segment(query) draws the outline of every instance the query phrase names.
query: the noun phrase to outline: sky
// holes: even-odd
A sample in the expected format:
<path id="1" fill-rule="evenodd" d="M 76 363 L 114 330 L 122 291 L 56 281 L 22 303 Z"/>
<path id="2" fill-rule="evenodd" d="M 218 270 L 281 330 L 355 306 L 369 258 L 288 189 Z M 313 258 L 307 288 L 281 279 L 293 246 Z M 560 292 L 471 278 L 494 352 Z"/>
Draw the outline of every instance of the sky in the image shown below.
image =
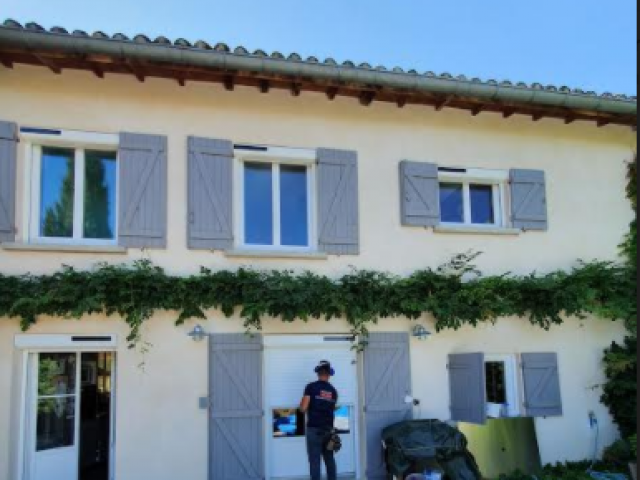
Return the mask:
<path id="1" fill-rule="evenodd" d="M 259 49 L 328 58 L 410 69 L 489 79 L 534 82 L 606 92 L 637 94 L 637 0 L 257 0 L 105 0 L 0 0 L 0 19 L 12 18 L 22 23 L 35 21 L 45 27 L 62 26 L 70 30 L 103 31 L 111 34 L 120 32 L 130 36 L 140 33 L 153 37 L 163 35 L 173 39 L 183 37 L 193 42 L 201 39 L 213 44 L 223 42 L 233 47 L 241 45 L 251 50 Z"/>

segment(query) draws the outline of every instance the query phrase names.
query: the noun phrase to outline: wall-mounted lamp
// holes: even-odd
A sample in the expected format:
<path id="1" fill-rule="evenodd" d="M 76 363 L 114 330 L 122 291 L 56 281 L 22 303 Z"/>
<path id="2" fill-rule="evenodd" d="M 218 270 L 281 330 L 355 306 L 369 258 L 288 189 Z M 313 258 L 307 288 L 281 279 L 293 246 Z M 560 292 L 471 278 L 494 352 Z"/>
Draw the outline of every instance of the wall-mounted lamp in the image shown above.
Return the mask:
<path id="1" fill-rule="evenodd" d="M 423 325 L 417 324 L 419 325 L 414 326 L 413 330 L 412 331 L 412 336 L 417 339 L 422 341 L 427 340 L 431 337 L 432 333 L 426 329 Z"/>
<path id="2" fill-rule="evenodd" d="M 198 324 L 194 328 L 188 335 L 190 337 L 196 342 L 200 342 L 204 340 L 207 336 L 206 332 L 202 326 Z"/>

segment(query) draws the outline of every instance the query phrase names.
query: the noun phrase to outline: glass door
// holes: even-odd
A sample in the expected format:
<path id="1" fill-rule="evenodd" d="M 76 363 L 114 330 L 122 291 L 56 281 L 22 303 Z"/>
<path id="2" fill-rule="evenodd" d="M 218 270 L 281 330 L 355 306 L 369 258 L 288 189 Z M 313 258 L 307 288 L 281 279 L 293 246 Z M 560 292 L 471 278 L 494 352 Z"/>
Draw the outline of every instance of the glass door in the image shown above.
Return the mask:
<path id="1" fill-rule="evenodd" d="M 34 355 L 32 370 L 31 411 L 31 430 L 33 437 L 31 444 L 30 480 L 76 480 L 78 476 L 79 381 L 80 371 L 79 353 L 40 353 Z"/>

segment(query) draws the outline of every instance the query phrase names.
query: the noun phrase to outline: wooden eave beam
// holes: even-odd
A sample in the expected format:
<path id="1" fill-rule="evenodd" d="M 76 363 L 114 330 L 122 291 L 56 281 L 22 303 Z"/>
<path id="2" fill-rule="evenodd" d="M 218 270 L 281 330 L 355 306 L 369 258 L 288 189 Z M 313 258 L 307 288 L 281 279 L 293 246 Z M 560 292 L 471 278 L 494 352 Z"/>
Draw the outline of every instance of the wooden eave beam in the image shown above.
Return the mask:
<path id="1" fill-rule="evenodd" d="M 233 76 L 232 75 L 228 75 L 224 77 L 223 82 L 226 90 L 229 91 L 234 91 L 235 87 L 235 80 Z"/>
<path id="2" fill-rule="evenodd" d="M 406 105 L 408 100 L 406 96 L 402 95 L 401 95 L 397 97 L 396 102 L 398 108 L 404 108 Z"/>
<path id="3" fill-rule="evenodd" d="M 515 115 L 516 111 L 515 109 L 506 109 L 504 110 L 503 111 L 503 118 L 507 119 Z"/>
<path id="4" fill-rule="evenodd" d="M 336 96 L 338 95 L 339 89 L 336 87 L 329 87 L 326 91 L 327 98 L 331 101 L 335 100 Z"/>
<path id="5" fill-rule="evenodd" d="M 448 96 L 444 98 L 441 98 L 435 102 L 434 106 L 436 111 L 441 111 L 453 100 L 453 96 Z"/>
<path id="6" fill-rule="evenodd" d="M 608 119 L 601 119 L 603 118 L 599 119 L 598 118 L 597 125 L 600 128 L 602 128 L 609 125 L 612 122 Z"/>
<path id="7" fill-rule="evenodd" d="M 359 98 L 360 104 L 363 106 L 370 106 L 376 96 L 376 92 L 364 91 L 360 93 Z"/>
<path id="8" fill-rule="evenodd" d="M 146 77 L 142 71 L 136 66 L 129 62 L 124 61 L 123 64 L 128 71 L 136 77 L 139 82 L 144 83 L 146 79 Z"/>
<path id="9" fill-rule="evenodd" d="M 103 69 L 96 65 L 92 65 L 91 69 L 94 74 L 97 78 L 104 79 L 105 75 L 105 73 Z"/>
<path id="10" fill-rule="evenodd" d="M 485 105 L 480 105 L 475 107 L 471 109 L 472 116 L 477 116 L 485 110 Z"/>
<path id="11" fill-rule="evenodd" d="M 264 94 L 269 93 L 271 86 L 269 81 L 268 80 L 261 79 L 258 83 L 259 88 L 260 92 Z"/>
<path id="12" fill-rule="evenodd" d="M 50 69 L 54 74 L 59 75 L 62 73 L 62 68 L 57 65 L 54 61 L 46 58 L 41 55 L 33 53 L 34 57 L 44 66 Z"/>
<path id="13" fill-rule="evenodd" d="M 532 116 L 532 120 L 535 122 L 537 122 L 541 120 L 545 115 L 542 113 L 541 113 L 537 112 L 539 113 L 534 113 Z"/>
<path id="14" fill-rule="evenodd" d="M 0 63 L 5 67 L 9 69 L 13 69 L 14 67 L 14 65 L 13 61 L 3 56 L 4 57 L 0 57 Z"/>
<path id="15" fill-rule="evenodd" d="M 295 97 L 299 97 L 301 94 L 302 89 L 302 85 L 298 83 L 294 82 L 291 86 L 291 95 Z"/>

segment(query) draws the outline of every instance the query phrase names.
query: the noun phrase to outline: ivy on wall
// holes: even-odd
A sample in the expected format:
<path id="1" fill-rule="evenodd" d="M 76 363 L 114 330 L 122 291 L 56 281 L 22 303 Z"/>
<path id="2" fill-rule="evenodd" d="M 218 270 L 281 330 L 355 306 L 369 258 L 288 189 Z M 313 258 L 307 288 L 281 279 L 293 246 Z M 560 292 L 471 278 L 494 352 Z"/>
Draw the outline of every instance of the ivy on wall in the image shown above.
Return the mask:
<path id="1" fill-rule="evenodd" d="M 622 344 L 613 343 L 605 352 L 604 365 L 607 380 L 603 387 L 602 401 L 609 409 L 623 436 L 627 438 L 633 435 L 637 428 L 637 305 L 636 301 L 637 277 L 637 219 L 633 218 L 629 231 L 620 247 L 625 258 L 629 277 L 634 286 L 627 300 L 629 304 L 629 313 L 626 319 L 627 335 Z M 637 216 L 637 154 L 628 166 L 628 174 L 627 195 Z"/>
<path id="2" fill-rule="evenodd" d="M 625 266 L 604 262 L 580 263 L 570 271 L 558 271 L 546 274 L 481 276 L 472 264 L 478 253 L 460 254 L 440 268 L 420 270 L 405 278 L 375 271 L 357 270 L 336 279 L 308 272 L 297 274 L 290 271 L 259 271 L 251 269 L 213 271 L 203 268 L 199 274 L 185 277 L 172 276 L 148 261 L 139 261 L 131 265 L 98 265 L 90 271 L 80 271 L 68 266 L 51 275 L 0 276 L 0 317 L 19 318 L 25 331 L 43 315 L 79 319 L 87 314 L 103 313 L 110 316 L 116 314 L 125 320 L 131 330 L 128 340 L 133 344 L 140 341 L 141 326 L 159 310 L 175 311 L 178 325 L 191 318 L 206 318 L 205 311 L 218 308 L 228 317 L 237 313 L 243 318 L 246 329 L 261 329 L 264 317 L 278 317 L 287 323 L 297 320 L 345 318 L 355 334 L 367 336 L 369 326 L 380 318 L 397 317 L 417 318 L 428 313 L 434 316 L 438 331 L 489 322 L 508 316 L 526 317 L 533 324 L 545 329 L 563 322 L 564 315 L 581 317 L 592 314 L 609 319 L 628 319 L 631 314 L 629 299 L 636 287 Z"/>

